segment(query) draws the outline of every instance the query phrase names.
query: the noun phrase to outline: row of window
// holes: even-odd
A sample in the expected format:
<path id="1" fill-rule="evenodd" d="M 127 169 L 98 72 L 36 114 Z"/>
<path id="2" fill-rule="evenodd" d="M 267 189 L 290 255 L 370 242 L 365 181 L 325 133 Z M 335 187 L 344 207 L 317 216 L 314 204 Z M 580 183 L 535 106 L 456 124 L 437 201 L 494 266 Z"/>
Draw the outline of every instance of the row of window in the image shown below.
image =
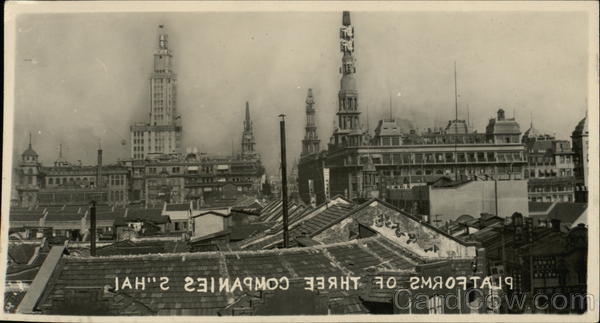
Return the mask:
<path id="1" fill-rule="evenodd" d="M 522 161 L 522 154 L 519 152 L 479 152 L 457 153 L 449 152 L 451 153 L 385 153 L 376 155 L 371 158 L 374 164 L 413 164 L 436 163 L 455 163 L 498 162 L 517 162 Z M 348 164 L 355 164 L 356 160 L 356 156 L 350 156 L 346 159 Z M 369 156 L 363 155 L 361 158 L 361 164 L 367 164 Z"/>
<path id="2" fill-rule="evenodd" d="M 124 201 L 126 200 L 125 196 L 126 196 L 124 191 L 110 191 L 110 197 L 109 197 L 111 201 Z"/>
<path id="3" fill-rule="evenodd" d="M 553 186 L 529 186 L 528 189 L 529 192 L 560 192 L 573 191 L 573 187 L 571 186 L 559 185 Z"/>
<path id="4" fill-rule="evenodd" d="M 498 166 L 496 167 L 472 167 L 468 168 L 464 167 L 454 168 L 420 168 L 406 169 L 384 170 L 380 173 L 385 177 L 402 176 L 407 176 L 414 175 L 418 176 L 423 175 L 437 175 L 452 174 L 456 171 L 457 174 L 476 175 L 484 176 L 482 175 L 507 174 L 520 174 L 523 169 L 519 166 Z"/>
<path id="5" fill-rule="evenodd" d="M 556 176 L 563 177 L 571 177 L 573 173 L 571 169 L 562 169 L 558 172 L 554 169 L 549 169 L 541 170 L 541 169 L 536 172 L 535 170 L 530 170 L 529 173 L 529 177 L 531 178 L 535 178 L 558 177 Z"/>
<path id="6" fill-rule="evenodd" d="M 110 184 L 113 186 L 119 186 L 126 185 L 126 176 L 124 175 L 110 175 Z"/>
<path id="7" fill-rule="evenodd" d="M 554 195 L 553 195 L 529 197 L 530 202 L 572 202 L 573 198 L 571 194 L 556 194 Z"/>

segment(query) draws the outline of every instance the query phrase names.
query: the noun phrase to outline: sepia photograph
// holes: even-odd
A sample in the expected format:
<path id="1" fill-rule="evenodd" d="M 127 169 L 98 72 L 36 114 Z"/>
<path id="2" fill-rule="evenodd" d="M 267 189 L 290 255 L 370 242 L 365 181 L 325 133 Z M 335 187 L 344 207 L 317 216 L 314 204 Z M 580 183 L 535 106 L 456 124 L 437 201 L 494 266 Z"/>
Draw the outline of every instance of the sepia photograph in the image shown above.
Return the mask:
<path id="1" fill-rule="evenodd" d="M 177 319 L 222 321 L 302 320 L 367 321 L 484 321 L 593 322 L 598 320 L 598 2 L 280 2 L 201 2 L 187 1 L 41 2 L 11 1 L 5 6 L 4 103 L 1 235 L 2 320 L 68 321 Z"/>

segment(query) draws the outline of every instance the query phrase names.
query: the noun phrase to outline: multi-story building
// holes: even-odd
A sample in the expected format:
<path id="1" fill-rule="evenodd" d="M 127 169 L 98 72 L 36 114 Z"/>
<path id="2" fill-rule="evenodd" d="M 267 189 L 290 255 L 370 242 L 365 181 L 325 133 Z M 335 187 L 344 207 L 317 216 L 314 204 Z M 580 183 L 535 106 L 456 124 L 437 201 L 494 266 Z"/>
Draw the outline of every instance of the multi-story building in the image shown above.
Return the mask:
<path id="1" fill-rule="evenodd" d="M 23 207 L 30 207 L 36 205 L 46 206 L 57 205 L 84 205 L 93 200 L 99 203 L 126 204 L 129 199 L 129 172 L 127 168 L 119 165 L 102 165 L 102 149 L 98 148 L 98 164 L 94 166 L 69 163 L 62 155 L 62 144 L 58 157 L 53 166 L 43 166 L 38 160 L 38 154 L 31 148 L 31 141 L 28 148 L 22 155 L 22 160 L 17 168 L 16 179 L 16 186 L 18 194 L 19 205 Z"/>
<path id="2" fill-rule="evenodd" d="M 574 191 L 574 153 L 571 149 L 571 145 L 569 141 L 565 140 L 558 140 L 553 136 L 540 132 L 531 125 L 529 129 L 525 132 L 522 138 L 523 143 L 526 147 L 526 152 L 528 164 L 525 176 L 528 180 L 528 190 L 529 200 L 533 202 L 553 202 L 557 201 L 572 202 L 575 200 Z"/>
<path id="3" fill-rule="evenodd" d="M 225 198 L 244 194 L 255 195 L 260 191 L 261 185 L 260 181 L 264 170 L 259 159 L 242 159 L 237 156 L 229 156 L 223 157 L 200 154 L 195 149 L 182 156 L 170 157 L 166 155 L 146 162 L 143 167 L 143 199 L 150 205 L 162 205 L 165 201 L 169 203 L 179 203 L 192 200 L 207 200 Z"/>
<path id="4" fill-rule="evenodd" d="M 465 120 L 452 120 L 445 129 L 436 129 L 419 133 L 407 125 L 406 121 L 390 119 L 379 121 L 373 137 L 360 127 L 360 113 L 356 83 L 353 52 L 353 29 L 348 12 L 344 12 L 341 31 L 342 73 L 339 95 L 338 122 L 326 152 L 312 152 L 303 150 L 299 166 L 299 189 L 302 200 L 308 203 L 314 195 L 318 204 L 332 196 L 340 194 L 350 199 L 376 197 L 384 198 L 389 187 L 422 185 L 445 176 L 456 177 L 492 177 L 496 179 L 524 179 L 525 150 L 520 140 L 520 127 L 514 118 L 507 118 L 503 109 L 499 109 L 495 118 L 490 119 L 484 134 L 473 131 Z M 307 121 L 313 115 L 312 109 L 307 109 Z M 313 128 L 307 126 L 306 135 L 310 137 Z"/>
<path id="5" fill-rule="evenodd" d="M 16 185 L 15 185 L 17 193 L 17 204 L 23 207 L 29 207 L 37 205 L 38 193 L 41 186 L 39 181 L 41 165 L 39 161 L 37 152 L 32 148 L 31 137 L 31 132 L 29 135 L 29 146 L 21 155 L 21 159 L 16 170 Z"/>
<path id="6" fill-rule="evenodd" d="M 182 128 L 180 124 L 180 117 L 177 113 L 176 88 L 176 75 L 174 72 L 172 64 L 172 54 L 168 47 L 168 38 L 163 25 L 159 25 L 158 50 L 154 55 L 154 70 L 150 79 L 150 110 L 148 123 L 136 123 L 130 127 L 131 153 L 131 158 L 136 159 L 142 159 L 163 154 L 176 154 L 181 149 L 182 132 Z"/>
<path id="7" fill-rule="evenodd" d="M 572 143 L 574 154 L 574 175 L 576 180 L 575 187 L 575 200 L 578 202 L 587 203 L 588 197 L 588 179 L 589 173 L 588 164 L 589 160 L 588 157 L 589 141 L 588 124 L 587 117 L 584 117 L 578 124 L 572 133 Z"/>
<path id="8" fill-rule="evenodd" d="M 241 154 L 229 156 L 216 156 L 198 152 L 196 148 L 188 148 L 185 154 L 157 154 L 151 158 L 141 159 L 135 158 L 121 161 L 121 165 L 128 167 L 131 175 L 131 200 L 143 202 L 147 205 L 161 206 L 164 202 L 173 203 L 180 203 L 193 200 L 208 200 L 234 197 L 240 195 L 257 195 L 261 190 L 261 182 L 264 171 L 259 155 L 255 149 L 255 142 L 250 114 L 249 103 L 246 102 L 245 118 L 243 126 L 241 148 Z"/>

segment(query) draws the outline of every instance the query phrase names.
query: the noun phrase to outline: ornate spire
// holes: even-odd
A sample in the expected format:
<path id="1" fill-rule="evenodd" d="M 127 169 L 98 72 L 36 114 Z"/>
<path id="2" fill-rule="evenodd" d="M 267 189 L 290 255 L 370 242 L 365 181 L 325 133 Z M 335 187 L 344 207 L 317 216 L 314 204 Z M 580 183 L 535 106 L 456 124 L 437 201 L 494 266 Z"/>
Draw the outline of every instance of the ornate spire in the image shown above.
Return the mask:
<path id="1" fill-rule="evenodd" d="M 249 103 L 250 102 L 246 101 L 245 116 L 244 127 L 244 131 L 252 131 L 252 123 L 250 117 Z"/>
<path id="2" fill-rule="evenodd" d="M 255 146 L 255 140 L 252 127 L 252 122 L 250 118 L 249 102 L 246 102 L 245 113 L 244 127 L 242 137 L 242 157 L 246 158 L 249 157 L 256 157 Z"/>
<path id="3" fill-rule="evenodd" d="M 349 145 L 356 146 L 361 145 L 363 132 L 360 121 L 360 113 L 358 105 L 358 93 L 356 83 L 354 76 L 356 72 L 354 53 L 354 28 L 351 24 L 350 13 L 344 10 L 342 20 L 342 26 L 340 29 L 340 49 L 343 54 L 342 59 L 342 65 L 340 69 L 342 76 L 340 83 L 340 89 L 338 95 L 339 106 L 337 114 L 338 118 L 338 127 L 334 132 L 334 145 Z"/>
<path id="4" fill-rule="evenodd" d="M 315 112 L 314 105 L 315 103 L 312 91 L 309 87 L 305 102 L 306 104 L 306 119 L 305 136 L 303 142 L 303 147 L 301 155 L 305 155 L 318 152 L 320 151 L 320 141 L 318 137 L 316 124 L 315 123 Z"/>
<path id="5" fill-rule="evenodd" d="M 28 148 L 31 149 L 32 149 L 32 136 L 30 131 L 29 134 L 29 143 Z"/>

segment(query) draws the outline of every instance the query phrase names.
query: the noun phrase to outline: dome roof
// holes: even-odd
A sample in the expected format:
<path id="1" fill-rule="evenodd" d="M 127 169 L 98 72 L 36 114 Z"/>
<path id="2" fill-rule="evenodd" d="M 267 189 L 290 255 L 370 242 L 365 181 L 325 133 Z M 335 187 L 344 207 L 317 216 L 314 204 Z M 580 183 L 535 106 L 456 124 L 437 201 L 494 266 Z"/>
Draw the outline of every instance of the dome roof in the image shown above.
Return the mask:
<path id="1" fill-rule="evenodd" d="M 539 140 L 550 140 L 554 139 L 554 136 L 548 135 L 550 134 L 543 133 L 531 125 L 530 127 L 522 136 L 523 140 L 527 139 L 534 140 L 532 139 Z"/>
<path id="2" fill-rule="evenodd" d="M 523 135 L 523 137 L 528 138 L 535 138 L 545 135 L 538 130 L 532 126 L 530 126 L 530 127 Z"/>
<path id="3" fill-rule="evenodd" d="M 26 151 L 24 151 L 22 155 L 24 156 L 28 156 L 37 157 L 38 155 L 36 151 L 32 149 L 31 140 L 28 147 Z"/>

